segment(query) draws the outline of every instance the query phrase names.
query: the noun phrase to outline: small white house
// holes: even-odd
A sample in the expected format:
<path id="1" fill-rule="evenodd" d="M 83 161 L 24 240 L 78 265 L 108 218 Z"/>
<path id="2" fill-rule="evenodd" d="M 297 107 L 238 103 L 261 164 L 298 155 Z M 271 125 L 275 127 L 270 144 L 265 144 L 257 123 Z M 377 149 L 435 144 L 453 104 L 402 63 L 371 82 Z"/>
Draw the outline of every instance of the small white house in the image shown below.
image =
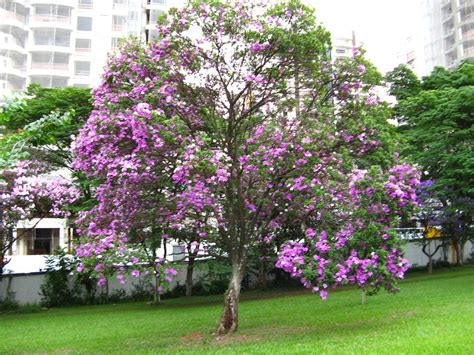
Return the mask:
<path id="1" fill-rule="evenodd" d="M 45 256 L 52 255 L 55 248 L 59 246 L 70 254 L 72 250 L 72 245 L 73 229 L 69 227 L 67 219 L 55 218 L 44 218 L 40 219 L 36 218 L 31 220 L 21 221 L 17 224 L 14 234 L 16 241 L 8 257 L 11 261 L 6 265 L 5 274 L 12 273 L 16 274 L 21 273 L 28 273 L 41 272 L 45 270 Z"/>

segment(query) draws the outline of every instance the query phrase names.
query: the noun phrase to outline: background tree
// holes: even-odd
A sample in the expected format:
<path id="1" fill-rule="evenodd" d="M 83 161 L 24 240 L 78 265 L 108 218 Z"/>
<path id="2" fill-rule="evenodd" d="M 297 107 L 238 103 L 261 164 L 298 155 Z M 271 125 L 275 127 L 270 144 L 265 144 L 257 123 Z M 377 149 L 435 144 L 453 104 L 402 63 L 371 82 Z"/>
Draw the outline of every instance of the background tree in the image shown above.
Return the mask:
<path id="1" fill-rule="evenodd" d="M 474 64 L 466 62 L 452 71 L 437 67 L 430 76 L 424 77 L 419 85 L 399 85 L 399 81 L 417 82 L 407 69 L 405 79 L 397 79 L 398 68 L 387 76 L 391 89 L 399 101 L 394 110 L 403 118 L 403 124 L 399 127 L 404 143 L 402 154 L 421 166 L 425 180 L 430 180 L 434 183 L 430 188 L 434 198 L 443 203 L 444 221 L 444 232 L 449 234 L 457 255 L 456 260 L 458 264 L 462 263 L 464 246 L 466 241 L 473 238 L 472 230 L 474 181 L 473 127 L 474 115 Z"/>
<path id="2" fill-rule="evenodd" d="M 95 263 L 117 264 L 116 256 L 134 248 L 129 242 L 146 243 L 148 238 L 130 239 L 132 230 L 154 230 L 161 238 L 170 235 L 169 230 L 179 231 L 193 228 L 202 238 L 209 238 L 227 259 L 232 268 L 232 276 L 225 296 L 223 312 L 216 330 L 217 334 L 229 333 L 237 329 L 239 294 L 251 247 L 276 234 L 288 221 L 302 228 L 306 240 L 288 243 L 282 251 L 278 265 L 325 298 L 327 287 L 349 282 L 377 290 L 382 286 L 391 291 L 406 269 L 396 235 L 391 230 L 397 217 L 409 212 L 415 197 L 416 173 L 407 165 L 398 165 L 392 150 L 384 110 L 371 90 L 372 67 L 360 56 L 333 66 L 329 60 L 329 34 L 315 22 L 313 11 L 296 1 L 262 7 L 249 2 L 192 1 L 182 10 L 171 10 L 168 18 L 160 21 L 158 41 L 150 44 L 127 41 L 117 56 L 110 59 L 101 85 L 95 92 L 95 109 L 75 143 L 75 168 L 99 182 L 96 207 L 81 215 L 84 239 L 77 253 Z"/>
<path id="3" fill-rule="evenodd" d="M 47 169 L 40 163 L 29 161 L 23 161 L 14 164 L 10 168 L 2 170 L 0 175 L 0 277 L 9 261 L 8 255 L 17 239 L 21 235 L 14 236 L 14 230 L 18 222 L 23 220 L 53 216 L 58 216 L 62 217 L 70 215 L 66 208 L 75 201 L 79 195 L 79 191 L 72 186 L 70 181 L 57 177 L 46 176 Z"/>
<path id="4" fill-rule="evenodd" d="M 446 214 L 442 202 L 435 197 L 437 195 L 432 190 L 434 183 L 433 181 L 428 179 L 420 183 L 417 190 L 418 205 L 419 209 L 415 216 L 423 229 L 421 242 L 422 252 L 428 257 L 428 273 L 432 275 L 433 267 L 433 258 L 440 249 L 445 249 L 448 245 L 449 238 L 447 236 L 447 231 L 441 229 L 445 224 Z"/>
<path id="5" fill-rule="evenodd" d="M 70 87 L 62 88 L 43 88 L 36 84 L 32 84 L 20 95 L 9 99 L 4 102 L 0 111 L 0 127 L 2 127 L 2 134 L 0 138 L 0 164 L 7 165 L 11 160 L 24 159 L 39 160 L 50 165 L 52 170 L 60 168 L 69 168 L 72 161 L 72 157 L 70 149 L 72 139 L 83 125 L 88 117 L 92 109 L 90 89 Z"/>

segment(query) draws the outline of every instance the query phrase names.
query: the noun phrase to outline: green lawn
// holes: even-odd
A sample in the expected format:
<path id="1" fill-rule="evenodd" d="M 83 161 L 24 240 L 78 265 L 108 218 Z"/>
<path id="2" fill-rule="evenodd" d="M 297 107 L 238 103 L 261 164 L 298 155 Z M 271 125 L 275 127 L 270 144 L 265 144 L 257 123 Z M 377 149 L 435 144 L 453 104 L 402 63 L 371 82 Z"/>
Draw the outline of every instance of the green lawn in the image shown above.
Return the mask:
<path id="1" fill-rule="evenodd" d="M 141 303 L 54 309 L 37 313 L 0 315 L 0 353 L 64 353 L 68 352 L 97 353 L 111 352 L 118 353 L 206 352 L 261 353 L 345 353 L 468 354 L 474 353 L 474 267 L 467 267 L 439 272 L 430 277 L 422 274 L 411 274 L 401 285 L 401 292 L 396 295 L 381 294 L 368 298 L 365 305 L 360 305 L 360 293 L 354 289 L 344 290 L 330 294 L 327 302 L 305 292 L 249 292 L 244 294 L 240 307 L 240 328 L 236 334 L 216 340 L 212 334 L 221 309 L 220 297 L 198 297 L 167 300 L 162 306 L 154 307 Z"/>

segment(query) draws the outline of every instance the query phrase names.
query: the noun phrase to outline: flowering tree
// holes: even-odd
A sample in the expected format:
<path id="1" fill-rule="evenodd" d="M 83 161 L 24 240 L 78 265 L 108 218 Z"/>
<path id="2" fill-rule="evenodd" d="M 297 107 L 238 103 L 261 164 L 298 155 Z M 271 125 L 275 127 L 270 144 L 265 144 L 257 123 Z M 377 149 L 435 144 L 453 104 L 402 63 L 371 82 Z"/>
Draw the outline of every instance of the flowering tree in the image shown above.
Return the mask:
<path id="1" fill-rule="evenodd" d="M 67 217 L 69 213 L 65 208 L 74 202 L 79 196 L 79 191 L 67 180 L 57 177 L 52 177 L 44 175 L 49 167 L 30 161 L 22 161 L 12 164 L 9 168 L 2 170 L 0 175 L 0 277 L 9 261 L 7 254 L 11 249 L 16 240 L 13 233 L 16 226 L 19 221 L 34 218 L 41 218 L 49 216 Z"/>
<path id="2" fill-rule="evenodd" d="M 409 166 L 397 164 L 390 143 L 390 129 L 386 124 L 387 112 L 370 90 L 377 76 L 361 55 L 332 65 L 328 57 L 330 47 L 329 34 L 315 23 L 313 11 L 297 1 L 263 7 L 251 2 L 200 1 L 192 1 L 182 10 L 171 10 L 168 18 L 160 23 L 158 41 L 143 45 L 130 39 L 118 54 L 110 59 L 101 85 L 94 93 L 95 109 L 75 143 L 75 168 L 100 182 L 97 191 L 98 205 L 82 215 L 79 221 L 84 238 L 77 254 L 102 265 L 106 259 L 115 270 L 121 265 L 118 259 L 135 252 L 138 244 L 157 246 L 159 241 L 176 232 L 190 230 L 202 240 L 208 240 L 221 250 L 232 266 L 232 276 L 225 296 L 224 307 L 216 332 L 221 335 L 237 329 L 240 288 L 250 249 L 259 243 L 272 241 L 284 226 L 292 225 L 303 231 L 304 239 L 287 243 L 280 254 L 278 265 L 324 297 L 327 288 L 348 282 L 393 290 L 393 280 L 402 277 L 406 266 L 391 228 L 397 216 L 409 211 L 413 201 L 417 176 Z M 125 263 L 142 263 L 136 259 L 125 258 Z M 155 268 L 155 277 L 163 271 Z M 160 265 L 162 260 L 150 260 Z"/>

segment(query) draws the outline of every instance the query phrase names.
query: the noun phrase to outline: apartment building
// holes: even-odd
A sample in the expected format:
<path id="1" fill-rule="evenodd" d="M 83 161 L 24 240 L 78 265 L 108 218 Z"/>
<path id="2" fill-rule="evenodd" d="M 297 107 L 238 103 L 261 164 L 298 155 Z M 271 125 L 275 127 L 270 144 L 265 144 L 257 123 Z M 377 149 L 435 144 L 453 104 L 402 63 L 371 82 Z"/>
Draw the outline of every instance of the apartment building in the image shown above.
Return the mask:
<path id="1" fill-rule="evenodd" d="M 455 67 L 463 60 L 474 60 L 474 0 L 423 0 L 425 31 L 424 36 L 425 72 L 428 73 L 436 66 L 443 66 L 451 69 Z"/>
<path id="2" fill-rule="evenodd" d="M 179 6 L 184 0 L 0 0 L 0 97 L 23 90 L 29 83 L 37 83 L 47 87 L 62 87 L 67 86 L 92 87 L 98 84 L 108 54 L 116 48 L 120 39 L 131 35 L 150 40 L 156 37 L 156 19 L 170 7 Z"/>

